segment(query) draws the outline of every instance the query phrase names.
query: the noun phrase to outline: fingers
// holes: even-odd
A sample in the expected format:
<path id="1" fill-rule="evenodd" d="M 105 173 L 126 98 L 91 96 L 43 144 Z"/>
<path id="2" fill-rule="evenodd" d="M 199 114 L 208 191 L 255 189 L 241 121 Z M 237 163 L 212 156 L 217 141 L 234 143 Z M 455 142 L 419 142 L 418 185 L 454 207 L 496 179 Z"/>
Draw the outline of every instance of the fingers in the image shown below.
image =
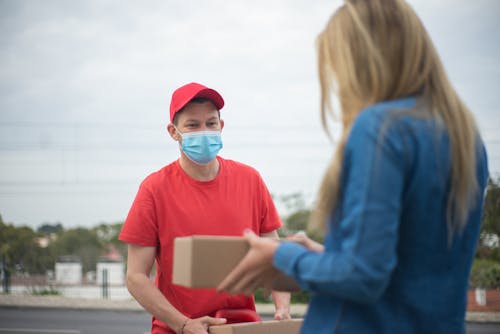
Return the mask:
<path id="1" fill-rule="evenodd" d="M 308 238 L 305 234 L 306 233 L 297 233 L 287 237 L 287 240 L 295 242 L 300 244 L 305 245 L 307 244 Z"/>
<path id="2" fill-rule="evenodd" d="M 251 246 L 252 244 L 252 243 L 258 240 L 259 240 L 260 237 L 255 234 L 251 229 L 245 229 L 244 234 L 244 238 L 248 241 Z"/>
<path id="3" fill-rule="evenodd" d="M 289 313 L 290 312 L 276 311 L 275 316 L 274 314 L 274 319 L 277 320 L 290 320 L 291 318 L 291 317 Z"/>
<path id="4" fill-rule="evenodd" d="M 234 294 L 242 293 L 246 295 L 252 295 L 259 288 L 264 288 L 264 294 L 268 296 L 271 294 L 271 290 L 276 276 L 277 271 L 271 268 L 271 270 L 260 270 L 247 272 L 246 276 L 242 277 L 239 281 L 236 281 L 230 284 L 224 291 Z"/>
<path id="5" fill-rule="evenodd" d="M 231 271 L 229 275 L 218 285 L 217 290 L 217 291 L 221 292 L 222 291 L 228 291 L 228 292 L 232 291 L 234 285 L 238 283 L 244 276 L 244 271 L 239 264 L 233 271 Z"/>
<path id="6" fill-rule="evenodd" d="M 304 237 L 307 238 L 307 235 L 305 231 L 303 230 L 301 230 L 297 232 L 293 235 L 292 236 L 300 237 Z"/>
<path id="7" fill-rule="evenodd" d="M 247 254 L 241 261 L 218 286 L 217 289 L 219 291 L 236 292 L 235 289 L 236 284 L 239 288 L 243 287 L 247 287 L 247 284 L 253 280 L 257 276 L 247 272 L 256 266 L 252 266 L 253 260 L 254 262 L 253 255 L 252 248 L 251 248 Z M 245 237 L 249 242 L 251 246 L 259 237 L 250 230 L 245 230 Z"/>
<path id="8" fill-rule="evenodd" d="M 217 318 L 206 316 L 201 318 L 200 317 L 201 322 L 206 325 L 208 326 L 219 325 L 225 324 L 227 321 L 227 319 L 223 318 Z"/>
<path id="9" fill-rule="evenodd" d="M 236 267 L 217 287 L 217 291 L 226 291 L 232 293 L 240 293 L 251 294 L 260 286 L 266 286 L 265 283 L 271 280 L 274 269 L 272 266 L 272 258 L 274 251 L 279 244 L 271 239 L 261 238 L 251 231 L 246 230 L 244 235 L 250 246 L 249 251 Z"/>
<path id="10" fill-rule="evenodd" d="M 208 327 L 216 325 L 222 325 L 226 323 L 228 319 L 222 318 L 215 318 L 207 316 L 189 320 L 183 329 L 183 334 L 197 334 L 204 333 L 202 334 L 208 333 Z"/>
<path id="11" fill-rule="evenodd" d="M 260 276 L 255 276 L 253 279 L 249 280 L 247 284 L 244 286 L 240 287 L 236 286 L 235 288 L 235 292 L 238 292 L 238 288 L 243 293 L 248 296 L 253 295 L 258 288 L 263 287 L 266 283 L 266 279 Z"/>
<path id="12" fill-rule="evenodd" d="M 224 291 L 231 293 L 243 293 L 247 295 L 251 295 L 262 283 L 260 276 L 260 270 L 254 270 L 252 271 L 247 271 L 241 275 L 237 276 L 233 281 L 229 275 L 228 278 L 232 281 L 225 285 Z M 225 284 L 224 280 L 221 284 Z"/>

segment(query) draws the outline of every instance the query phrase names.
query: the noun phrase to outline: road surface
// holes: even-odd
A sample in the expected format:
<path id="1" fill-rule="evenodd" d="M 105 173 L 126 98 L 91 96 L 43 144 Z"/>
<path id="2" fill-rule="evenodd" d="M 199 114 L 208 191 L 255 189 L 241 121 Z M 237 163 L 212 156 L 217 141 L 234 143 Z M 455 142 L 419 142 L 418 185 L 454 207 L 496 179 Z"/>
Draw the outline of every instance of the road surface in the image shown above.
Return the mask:
<path id="1" fill-rule="evenodd" d="M 149 333 L 150 329 L 151 316 L 145 312 L 139 311 L 126 311 L 61 309 L 51 308 L 10 308 L 2 307 L 0 310 L 0 334 L 144 334 Z M 495 334 L 500 333 L 500 323 L 467 323 L 467 334 Z"/>

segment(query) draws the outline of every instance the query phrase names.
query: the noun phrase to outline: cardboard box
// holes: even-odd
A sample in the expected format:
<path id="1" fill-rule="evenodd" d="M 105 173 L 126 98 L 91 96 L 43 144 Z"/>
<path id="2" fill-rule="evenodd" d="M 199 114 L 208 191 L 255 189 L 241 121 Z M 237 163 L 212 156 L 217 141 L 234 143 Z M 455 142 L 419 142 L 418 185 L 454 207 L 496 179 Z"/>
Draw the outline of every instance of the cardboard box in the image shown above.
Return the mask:
<path id="1" fill-rule="evenodd" d="M 247 242 L 243 237 L 221 236 L 189 236 L 176 238 L 174 242 L 173 275 L 173 283 L 184 286 L 194 288 L 216 288 L 220 282 L 224 279 L 241 260 L 245 255 L 250 247 Z M 296 291 L 300 290 L 299 286 L 293 279 L 281 274 L 280 274 L 273 286 L 273 290 L 284 291 Z"/>
<path id="2" fill-rule="evenodd" d="M 230 324 L 228 325 L 212 326 L 208 329 L 210 334 L 299 334 L 302 323 L 302 319 L 291 319 L 293 320 L 274 321 L 268 321 L 248 323 Z"/>

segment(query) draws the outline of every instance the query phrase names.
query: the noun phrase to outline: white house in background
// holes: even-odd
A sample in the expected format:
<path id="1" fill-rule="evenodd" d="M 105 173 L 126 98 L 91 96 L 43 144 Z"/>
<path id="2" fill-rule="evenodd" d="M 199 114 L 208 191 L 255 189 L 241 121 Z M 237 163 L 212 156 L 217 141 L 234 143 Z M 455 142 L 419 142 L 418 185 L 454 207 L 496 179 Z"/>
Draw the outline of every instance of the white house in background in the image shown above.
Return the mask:
<path id="1" fill-rule="evenodd" d="M 105 255 L 99 258 L 96 267 L 97 284 L 101 286 L 104 282 L 104 276 L 106 273 L 107 279 L 107 284 L 112 285 L 125 285 L 125 271 L 123 258 L 117 249 L 112 245 L 110 245 Z"/>
<path id="2" fill-rule="evenodd" d="M 65 256 L 60 256 L 57 261 L 55 265 L 55 279 L 57 283 L 66 284 L 82 284 L 82 264 L 80 258 L 76 256 L 70 255 Z"/>
<path id="3" fill-rule="evenodd" d="M 107 278 L 107 283 L 110 285 L 124 285 L 124 262 L 116 262 L 112 260 L 106 259 L 101 258 L 97 264 L 96 268 L 97 284 L 101 286 L 104 282 L 105 274 Z"/>

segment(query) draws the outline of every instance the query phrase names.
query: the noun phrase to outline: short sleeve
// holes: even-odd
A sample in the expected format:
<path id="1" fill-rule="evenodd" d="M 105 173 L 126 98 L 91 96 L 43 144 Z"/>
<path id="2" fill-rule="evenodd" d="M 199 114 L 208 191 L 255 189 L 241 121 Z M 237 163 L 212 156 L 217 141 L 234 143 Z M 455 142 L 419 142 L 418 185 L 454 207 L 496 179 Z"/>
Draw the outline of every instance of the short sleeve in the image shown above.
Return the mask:
<path id="1" fill-rule="evenodd" d="M 129 212 L 118 239 L 124 242 L 144 246 L 157 246 L 159 238 L 158 237 L 158 231 L 155 207 L 155 202 L 151 191 L 143 181 L 140 187 Z"/>

